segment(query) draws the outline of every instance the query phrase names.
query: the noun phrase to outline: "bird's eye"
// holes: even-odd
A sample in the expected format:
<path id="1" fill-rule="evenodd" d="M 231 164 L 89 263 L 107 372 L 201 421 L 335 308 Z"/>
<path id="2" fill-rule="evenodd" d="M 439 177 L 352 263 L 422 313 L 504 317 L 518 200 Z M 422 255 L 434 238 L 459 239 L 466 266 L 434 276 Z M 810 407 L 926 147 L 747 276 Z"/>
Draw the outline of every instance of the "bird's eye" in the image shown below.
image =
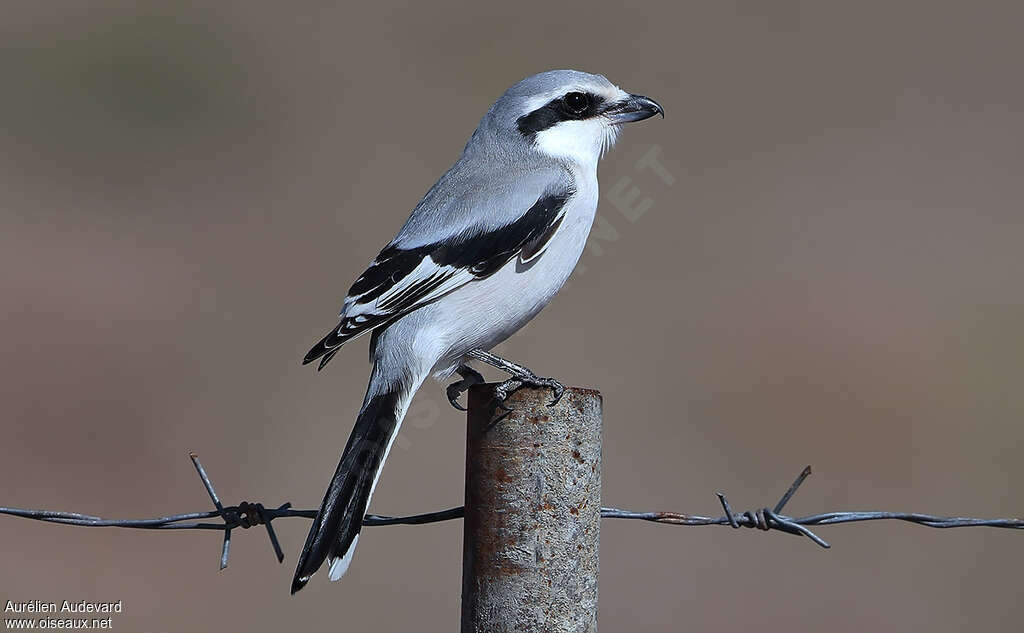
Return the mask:
<path id="1" fill-rule="evenodd" d="M 577 114 L 584 112 L 588 107 L 590 103 L 590 99 L 585 93 L 577 92 L 571 92 L 565 95 L 564 100 L 570 110 Z"/>

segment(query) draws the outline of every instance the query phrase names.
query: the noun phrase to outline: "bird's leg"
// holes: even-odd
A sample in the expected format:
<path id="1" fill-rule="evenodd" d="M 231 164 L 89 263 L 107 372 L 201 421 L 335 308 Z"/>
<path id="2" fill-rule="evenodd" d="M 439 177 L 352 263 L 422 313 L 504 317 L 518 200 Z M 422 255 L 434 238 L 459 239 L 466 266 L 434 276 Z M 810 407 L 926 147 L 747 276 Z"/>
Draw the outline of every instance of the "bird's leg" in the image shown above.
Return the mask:
<path id="1" fill-rule="evenodd" d="M 566 388 L 558 381 L 549 377 L 539 377 L 529 369 L 481 349 L 476 349 L 469 352 L 468 356 L 502 370 L 510 374 L 511 378 L 500 384 L 495 389 L 495 399 L 502 408 L 506 408 L 504 402 L 510 394 L 524 386 L 547 387 L 553 391 L 553 398 L 549 406 L 555 405 L 561 398 Z"/>
<path id="2" fill-rule="evenodd" d="M 465 364 L 460 364 L 455 371 L 461 376 L 461 380 L 455 382 L 447 386 L 446 393 L 451 405 L 458 410 L 463 411 L 467 410 L 459 404 L 458 399 L 460 395 L 474 385 L 484 383 L 485 379 L 481 374 Z"/>

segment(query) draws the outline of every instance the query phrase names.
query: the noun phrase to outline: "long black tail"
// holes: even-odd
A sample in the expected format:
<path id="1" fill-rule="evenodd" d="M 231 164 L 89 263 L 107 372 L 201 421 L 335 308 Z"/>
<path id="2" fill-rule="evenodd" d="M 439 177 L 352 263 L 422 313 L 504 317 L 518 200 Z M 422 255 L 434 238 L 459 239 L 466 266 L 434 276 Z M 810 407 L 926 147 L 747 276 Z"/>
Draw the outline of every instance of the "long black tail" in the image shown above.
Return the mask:
<path id="1" fill-rule="evenodd" d="M 304 587 L 312 575 L 328 560 L 330 564 L 330 580 L 336 580 L 344 574 L 351 559 L 375 483 L 390 443 L 400 424 L 399 411 L 401 392 L 396 390 L 370 397 L 362 408 L 300 555 L 291 590 L 292 594 Z"/>

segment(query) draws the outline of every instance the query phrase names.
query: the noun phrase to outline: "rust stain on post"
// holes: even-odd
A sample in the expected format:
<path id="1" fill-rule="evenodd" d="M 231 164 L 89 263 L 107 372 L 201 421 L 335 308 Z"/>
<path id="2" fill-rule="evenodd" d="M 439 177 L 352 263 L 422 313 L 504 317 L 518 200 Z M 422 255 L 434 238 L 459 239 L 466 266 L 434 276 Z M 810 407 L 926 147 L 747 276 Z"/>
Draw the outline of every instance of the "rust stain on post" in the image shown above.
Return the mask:
<path id="1" fill-rule="evenodd" d="M 499 420 L 504 411 L 491 412 L 492 384 L 475 386 L 469 391 L 462 611 L 462 633 L 535 633 L 592 632 L 597 630 L 597 612 L 601 481 L 602 398 L 597 390 L 568 388 L 559 404 L 547 407 L 551 396 L 548 389 L 520 389 L 506 403 L 515 410 Z"/>

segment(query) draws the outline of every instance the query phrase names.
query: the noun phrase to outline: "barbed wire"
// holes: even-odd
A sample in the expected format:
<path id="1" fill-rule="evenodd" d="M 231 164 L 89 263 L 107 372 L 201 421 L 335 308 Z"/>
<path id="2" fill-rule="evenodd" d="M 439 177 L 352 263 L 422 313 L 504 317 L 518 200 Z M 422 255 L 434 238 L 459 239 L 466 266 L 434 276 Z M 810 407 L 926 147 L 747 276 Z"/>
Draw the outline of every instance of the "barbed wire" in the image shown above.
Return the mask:
<path id="1" fill-rule="evenodd" d="M 947 517 L 917 513 L 873 511 L 839 511 L 796 517 L 781 514 L 782 510 L 811 473 L 811 467 L 807 465 L 773 507 L 735 513 L 723 493 L 716 493 L 724 512 L 724 516 L 712 517 L 671 512 L 637 512 L 610 507 L 601 507 L 601 518 L 631 519 L 665 524 L 691 526 L 726 525 L 735 529 L 750 528 L 766 531 L 773 530 L 806 537 L 825 549 L 832 546 L 807 527 L 877 520 L 898 520 L 934 528 L 985 527 L 1024 529 L 1024 518 L 995 518 Z M 165 529 L 220 530 L 224 535 L 219 569 L 227 567 L 232 531 L 237 528 L 246 529 L 260 525 L 264 526 L 278 562 L 283 562 L 284 554 L 272 525 L 272 520 L 291 517 L 315 518 L 317 511 L 292 509 L 290 502 L 269 508 L 261 503 L 242 502 L 233 506 L 223 506 L 206 471 L 195 453 L 190 453 L 190 457 L 216 509 L 207 511 L 178 514 L 144 519 L 109 519 L 80 513 L 0 507 L 0 514 L 54 523 L 79 526 L 161 530 Z M 439 511 L 406 516 L 365 515 L 363 526 L 416 525 L 458 519 L 464 517 L 464 508 L 460 506 Z M 204 522 L 218 517 L 221 522 Z"/>

